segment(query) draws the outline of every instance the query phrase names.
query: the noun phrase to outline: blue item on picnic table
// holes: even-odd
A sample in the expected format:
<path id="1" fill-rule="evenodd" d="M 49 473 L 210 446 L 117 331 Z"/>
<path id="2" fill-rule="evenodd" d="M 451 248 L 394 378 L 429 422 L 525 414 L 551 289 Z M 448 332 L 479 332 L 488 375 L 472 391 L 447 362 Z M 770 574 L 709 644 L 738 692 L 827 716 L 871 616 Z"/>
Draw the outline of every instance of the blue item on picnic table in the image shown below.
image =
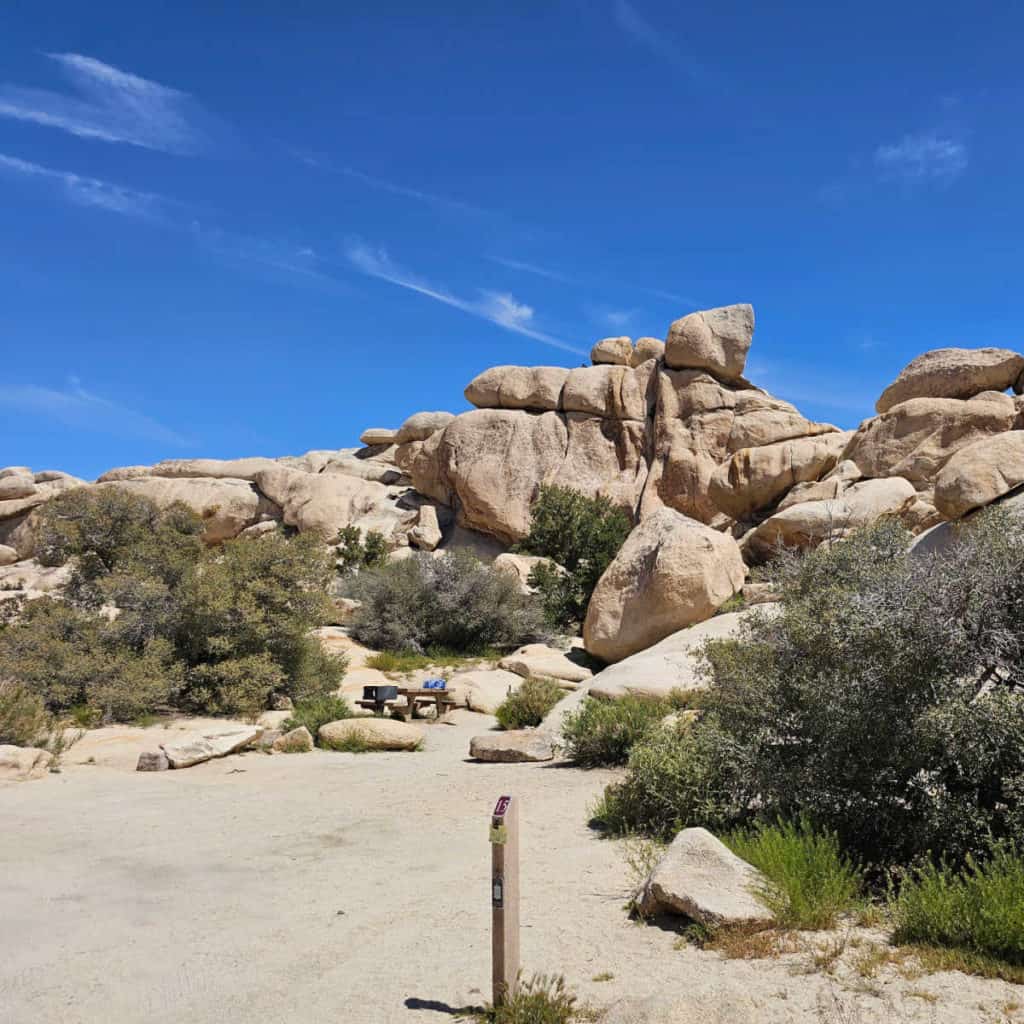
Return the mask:
<path id="1" fill-rule="evenodd" d="M 446 690 L 446 682 L 444 679 L 436 678 L 425 680 L 422 684 L 421 688 L 427 690 Z"/>

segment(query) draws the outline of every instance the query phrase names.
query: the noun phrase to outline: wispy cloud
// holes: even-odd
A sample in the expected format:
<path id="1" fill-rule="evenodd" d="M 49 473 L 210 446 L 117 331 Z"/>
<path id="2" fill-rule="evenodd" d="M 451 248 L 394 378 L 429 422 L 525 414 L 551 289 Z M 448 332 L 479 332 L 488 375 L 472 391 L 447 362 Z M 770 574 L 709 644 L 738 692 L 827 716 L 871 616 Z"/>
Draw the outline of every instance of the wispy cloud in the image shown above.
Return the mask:
<path id="1" fill-rule="evenodd" d="M 703 77 L 704 70 L 696 60 L 670 40 L 666 34 L 652 24 L 627 0 L 613 0 L 613 16 L 619 28 L 634 39 L 639 44 L 684 72 L 693 79 Z"/>
<path id="2" fill-rule="evenodd" d="M 189 94 L 121 70 L 90 57 L 73 53 L 45 54 L 71 83 L 77 95 L 10 84 L 0 86 L 0 115 L 60 129 L 82 138 L 129 144 L 177 154 L 192 154 L 207 148 L 209 139 L 203 124 L 213 122 Z"/>
<path id="3" fill-rule="evenodd" d="M 581 355 L 587 354 L 584 350 L 534 327 L 534 309 L 518 301 L 510 294 L 482 290 L 480 298 L 473 300 L 461 298 L 442 288 L 430 284 L 425 280 L 393 263 L 384 250 L 374 249 L 359 241 L 353 241 L 348 246 L 346 254 L 349 264 L 360 272 L 414 292 L 550 346 Z"/>
<path id="4" fill-rule="evenodd" d="M 962 174 L 968 167 L 968 150 L 964 143 L 952 137 L 935 134 L 906 135 L 897 143 L 878 146 L 873 155 L 874 164 L 883 178 L 911 184 L 938 183 L 949 183 Z"/>
<path id="5" fill-rule="evenodd" d="M 76 377 L 70 377 L 65 387 L 61 390 L 35 386 L 0 386 L 0 406 L 49 419 L 72 428 L 117 436 L 126 439 L 150 441 L 184 447 L 192 445 L 193 441 L 149 416 L 87 391 Z"/>
<path id="6" fill-rule="evenodd" d="M 123 215 L 154 221 L 162 219 L 168 207 L 181 205 L 158 194 L 139 191 L 97 179 L 47 167 L 0 153 L 0 172 L 40 181 L 48 186 L 57 188 L 66 199 L 81 205 L 92 206 Z"/>

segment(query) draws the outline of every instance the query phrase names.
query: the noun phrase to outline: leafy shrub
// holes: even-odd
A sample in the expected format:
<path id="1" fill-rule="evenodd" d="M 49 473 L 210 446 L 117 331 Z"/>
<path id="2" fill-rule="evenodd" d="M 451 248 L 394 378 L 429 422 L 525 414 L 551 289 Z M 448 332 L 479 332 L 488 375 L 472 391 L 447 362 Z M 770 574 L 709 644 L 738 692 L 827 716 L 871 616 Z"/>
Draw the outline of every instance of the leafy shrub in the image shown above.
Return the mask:
<path id="1" fill-rule="evenodd" d="M 577 999 L 567 988 L 563 976 L 535 975 L 525 982 L 518 977 L 513 991 L 500 1006 L 486 1006 L 481 1019 L 487 1024 L 571 1024 L 578 1016 Z"/>
<path id="2" fill-rule="evenodd" d="M 545 484 L 531 508 L 530 534 L 516 547 L 520 551 L 549 558 L 566 570 L 564 574 L 548 564 L 540 564 L 531 572 L 529 583 L 540 592 L 547 616 L 553 624 L 564 627 L 576 626 L 583 621 L 591 595 L 600 577 L 618 552 L 632 528 L 629 516 L 604 497 L 591 498 L 571 489 Z"/>
<path id="3" fill-rule="evenodd" d="M 943 864 L 929 863 L 917 870 L 903 885 L 893 907 L 895 920 L 894 941 L 952 948 L 995 958 L 1016 965 L 1024 965 L 1024 858 L 1018 848 L 1006 842 L 995 845 L 988 860 L 977 860 L 969 854 L 959 872 Z"/>
<path id="4" fill-rule="evenodd" d="M 431 646 L 423 655 L 408 651 L 380 651 L 367 658 L 364 667 L 373 668 L 386 673 L 407 673 L 432 667 L 455 667 L 476 665 L 481 661 L 497 661 L 502 653 L 492 648 L 486 648 L 469 655 Z"/>
<path id="5" fill-rule="evenodd" d="M 562 729 L 567 756 L 573 761 L 586 768 L 626 764 L 631 749 L 653 727 L 657 727 L 672 709 L 667 701 L 629 695 L 619 700 L 607 701 L 588 697 L 577 711 L 566 716 Z"/>
<path id="6" fill-rule="evenodd" d="M 335 542 L 337 548 L 338 570 L 344 576 L 348 576 L 367 568 L 379 568 L 386 564 L 388 559 L 388 549 L 386 539 L 381 532 L 373 530 L 368 531 L 364 534 L 359 527 L 348 525 L 340 530 Z"/>
<path id="7" fill-rule="evenodd" d="M 839 915 L 853 908 L 862 884 L 861 872 L 841 853 L 837 837 L 833 833 L 816 831 L 805 821 L 761 825 L 751 830 L 737 830 L 723 836 L 723 841 L 735 853 L 761 871 L 767 880 L 767 886 L 758 894 L 781 927 L 803 929 L 828 929 L 834 927 Z"/>
<path id="8" fill-rule="evenodd" d="M 47 734 L 51 725 L 51 718 L 42 699 L 23 685 L 8 681 L 0 681 L 0 744 L 12 744 L 18 746 L 36 746 L 39 740 Z"/>
<path id="9" fill-rule="evenodd" d="M 286 732 L 304 726 L 310 731 L 315 743 L 319 744 L 319 728 L 330 722 L 346 719 L 352 717 L 352 709 L 344 698 L 330 694 L 299 700 L 295 705 L 291 715 L 284 723 L 281 729 Z"/>
<path id="10" fill-rule="evenodd" d="M 510 694 L 498 708 L 496 714 L 499 726 L 503 729 L 510 730 L 538 726 L 549 712 L 565 694 L 553 680 L 532 677 L 526 679 L 517 690 Z"/>
<path id="11" fill-rule="evenodd" d="M 327 548 L 310 536 L 287 538 L 278 533 L 206 547 L 200 539 L 201 520 L 183 504 L 160 508 L 151 500 L 113 488 L 72 490 L 41 507 L 38 532 L 42 560 L 54 565 L 73 560 L 73 571 L 62 602 L 50 598 L 28 603 L 17 620 L 0 630 L 0 662 L 6 675 L 41 697 L 52 712 L 83 706 L 106 720 L 136 719 L 169 704 L 211 713 L 252 713 L 265 706 L 272 690 L 298 698 L 336 689 L 344 672 L 344 662 L 325 653 L 308 632 L 327 618 L 326 586 L 334 573 Z"/>
<path id="12" fill-rule="evenodd" d="M 593 824 L 621 835 L 641 833 L 668 840 L 685 826 L 702 825 L 715 832 L 735 826 L 744 817 L 746 793 L 742 763 L 736 760 L 732 743 L 715 725 L 711 716 L 706 716 L 697 724 L 682 722 L 675 727 L 652 729 L 634 745 L 629 755 L 626 773 L 622 780 L 607 787 L 592 815 Z"/>
<path id="13" fill-rule="evenodd" d="M 421 553 L 381 568 L 362 571 L 353 583 L 352 595 L 362 602 L 351 626 L 354 637 L 368 646 L 389 651 L 423 653 L 434 647 L 467 654 L 476 654 L 491 648 L 508 648 L 546 635 L 542 612 L 534 599 L 521 593 L 517 581 L 461 551 L 436 558 Z"/>

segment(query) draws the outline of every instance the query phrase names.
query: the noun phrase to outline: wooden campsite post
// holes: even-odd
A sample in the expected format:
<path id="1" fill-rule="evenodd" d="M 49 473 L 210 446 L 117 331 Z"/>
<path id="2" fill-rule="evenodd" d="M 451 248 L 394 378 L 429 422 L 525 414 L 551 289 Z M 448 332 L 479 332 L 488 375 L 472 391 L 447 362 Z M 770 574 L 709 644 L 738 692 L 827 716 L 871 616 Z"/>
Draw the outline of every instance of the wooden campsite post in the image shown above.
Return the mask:
<path id="1" fill-rule="evenodd" d="M 491 889 L 492 911 L 492 1003 L 496 1006 L 502 1005 L 514 989 L 519 969 L 519 862 L 518 801 L 515 797 L 504 795 L 498 799 L 491 818 L 490 838 L 492 854 Z"/>

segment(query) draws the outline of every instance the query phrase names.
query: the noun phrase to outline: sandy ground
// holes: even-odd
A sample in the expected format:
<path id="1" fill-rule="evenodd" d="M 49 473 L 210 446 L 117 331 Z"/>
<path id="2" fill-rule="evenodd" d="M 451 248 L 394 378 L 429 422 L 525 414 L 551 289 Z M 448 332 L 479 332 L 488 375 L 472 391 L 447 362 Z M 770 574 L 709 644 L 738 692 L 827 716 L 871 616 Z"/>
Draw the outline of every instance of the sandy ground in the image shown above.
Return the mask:
<path id="1" fill-rule="evenodd" d="M 989 1022 L 1023 1020 L 1024 991 L 1011 985 L 950 974 L 905 979 L 890 968 L 867 980 L 847 966 L 832 977 L 809 969 L 810 955 L 801 952 L 776 960 L 732 960 L 677 944 L 670 930 L 631 923 L 622 910 L 630 880 L 620 843 L 600 840 L 585 827 L 586 809 L 612 775 L 551 765 L 481 765 L 466 760 L 469 739 L 492 721 L 460 710 L 453 725 L 428 724 L 424 751 L 410 754 L 240 755 L 180 771 L 148 774 L 132 772 L 139 749 L 155 747 L 161 728 L 94 731 L 69 753 L 63 774 L 0 786 L 0 1023 L 5 1024 L 130 1024 L 134 1022 L 398 1024 L 441 1024 L 488 995 L 490 944 L 488 813 L 499 793 L 515 792 L 522 800 L 522 950 L 525 969 L 561 972 L 586 1002 L 609 1009 L 611 1024 L 682 1021 L 914 1021 Z"/>

